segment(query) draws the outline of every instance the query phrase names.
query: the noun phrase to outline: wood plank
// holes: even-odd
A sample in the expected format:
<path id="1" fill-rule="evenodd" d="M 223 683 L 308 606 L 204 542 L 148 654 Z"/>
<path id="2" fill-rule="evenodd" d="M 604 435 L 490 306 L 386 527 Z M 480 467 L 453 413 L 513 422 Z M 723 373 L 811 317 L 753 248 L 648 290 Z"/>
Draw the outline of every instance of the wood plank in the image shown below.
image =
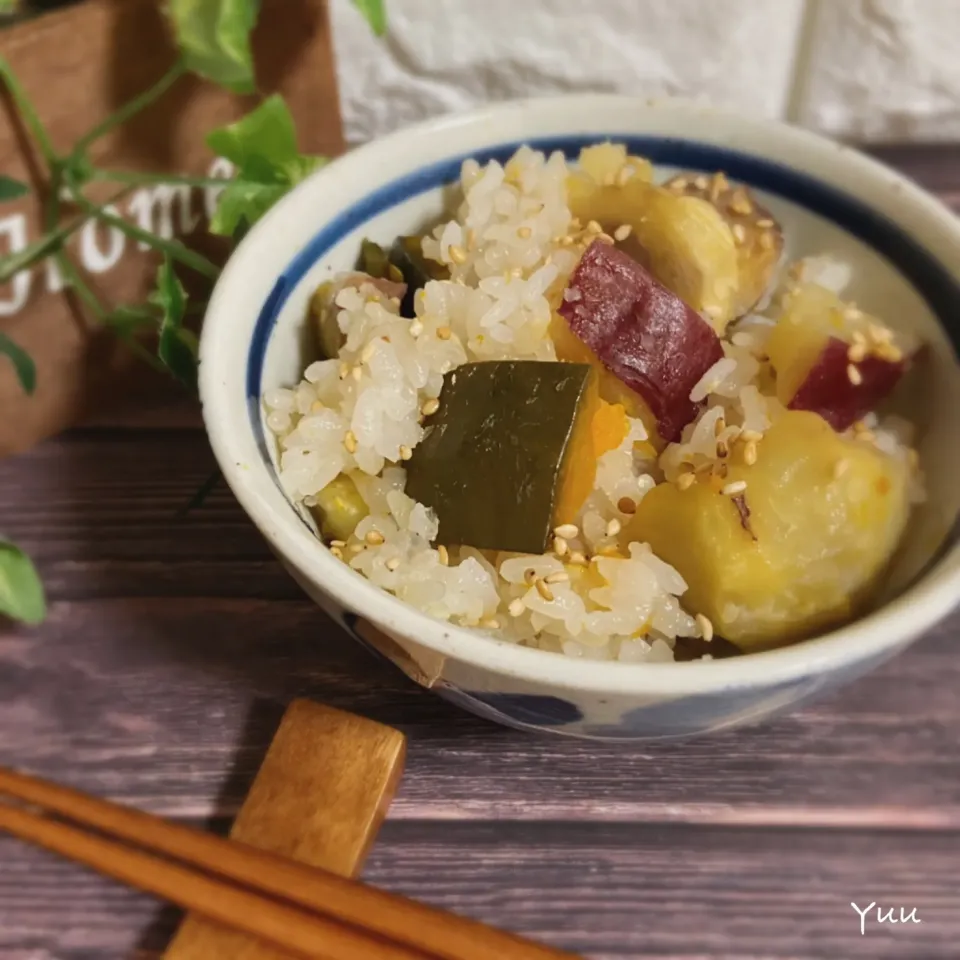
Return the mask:
<path id="1" fill-rule="evenodd" d="M 817 960 L 953 960 L 960 931 L 960 892 L 955 881 L 960 839 L 956 834 L 917 834 L 670 827 L 630 824 L 415 822 L 386 823 L 364 874 L 367 881 L 594 958 L 709 958 Z M 177 916 L 158 911 L 151 900 L 14 841 L 0 840 L 0 956 L 86 960 L 127 957 L 138 943 L 146 957 L 162 949 Z M 920 923 L 878 924 L 874 910 L 862 936 L 851 901 L 864 908 L 873 901 L 885 909 L 915 908 Z"/>
<path id="2" fill-rule="evenodd" d="M 836 825 L 928 830 L 960 826 L 960 769 L 957 764 L 956 730 L 960 728 L 960 661 L 956 656 L 957 618 L 896 660 L 818 705 L 776 722 L 688 742 L 624 745 L 532 736 L 508 730 L 456 710 L 368 654 L 335 627 L 309 601 L 161 598 L 57 603 L 42 630 L 11 632 L 0 639 L 0 758 L 32 771 L 171 816 L 235 815 L 276 728 L 279 711 L 292 698 L 305 695 L 396 727 L 409 736 L 408 772 L 391 812 L 394 818 L 529 819 Z"/>

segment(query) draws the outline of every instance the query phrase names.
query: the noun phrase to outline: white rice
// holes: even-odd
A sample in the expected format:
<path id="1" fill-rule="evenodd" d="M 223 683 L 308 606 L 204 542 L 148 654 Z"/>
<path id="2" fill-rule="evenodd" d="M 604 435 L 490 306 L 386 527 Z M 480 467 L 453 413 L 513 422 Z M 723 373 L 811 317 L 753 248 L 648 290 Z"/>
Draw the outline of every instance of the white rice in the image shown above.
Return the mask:
<path id="1" fill-rule="evenodd" d="M 599 556 L 592 563 L 603 585 L 552 554 L 533 556 L 435 548 L 439 527 L 434 513 L 405 494 L 404 456 L 422 440 L 421 406 L 441 393 L 444 374 L 469 360 L 557 358 L 547 332 L 553 306 L 579 255 L 560 242 L 572 229 L 566 198 L 567 163 L 559 153 L 548 158 L 523 146 L 507 164 L 464 162 L 461 174 L 462 201 L 453 218 L 423 240 L 424 254 L 449 266 L 450 280 L 429 282 L 415 297 L 415 320 L 400 318 L 397 306 L 370 284 L 342 289 L 336 297 L 344 343 L 338 359 L 311 364 L 298 386 L 265 393 L 266 422 L 278 439 L 280 480 L 292 499 L 312 507 L 317 493 L 341 472 L 351 476 L 370 511 L 342 550 L 345 561 L 375 584 L 432 617 L 495 634 L 498 638 L 586 659 L 649 662 L 673 660 L 676 637 L 701 637 L 697 621 L 680 606 L 687 586 L 678 572 L 640 543 L 629 544 L 629 556 Z M 723 341 L 724 355 L 692 390 L 691 400 L 706 401 L 702 412 L 658 460 L 643 460 L 635 446 L 647 438 L 642 422 L 632 419 L 625 442 L 599 459 L 594 490 L 583 507 L 567 551 L 591 555 L 615 546 L 609 523 L 629 518 L 620 508 L 626 497 L 636 505 L 658 482 L 675 480 L 683 462 L 696 466 L 716 460 L 718 439 L 732 441 L 743 429 L 762 434 L 778 413 L 776 400 L 761 395 L 756 385 L 772 320 L 752 315 L 741 320 L 731 338 Z M 878 445 L 901 452 L 904 440 L 894 429 L 878 432 Z M 815 268 L 833 284 L 844 280 L 843 265 L 818 264 Z"/>

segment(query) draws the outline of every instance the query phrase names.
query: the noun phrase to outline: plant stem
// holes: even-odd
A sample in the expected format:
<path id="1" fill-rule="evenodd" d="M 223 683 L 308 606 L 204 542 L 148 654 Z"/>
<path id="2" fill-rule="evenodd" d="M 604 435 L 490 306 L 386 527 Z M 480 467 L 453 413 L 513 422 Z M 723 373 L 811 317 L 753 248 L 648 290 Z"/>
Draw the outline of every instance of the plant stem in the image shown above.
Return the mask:
<path id="1" fill-rule="evenodd" d="M 93 181 L 121 183 L 130 185 L 157 184 L 184 185 L 204 188 L 209 187 L 225 187 L 231 182 L 227 178 L 182 176 L 176 175 L 141 173 L 132 171 L 95 170 L 89 179 Z"/>
<path id="2" fill-rule="evenodd" d="M 63 274 L 65 284 L 74 290 L 95 316 L 98 320 L 102 321 L 106 314 L 105 308 L 90 286 L 86 283 L 73 263 L 66 255 L 62 254 L 58 257 L 57 261 Z"/>
<path id="3" fill-rule="evenodd" d="M 80 157 L 92 143 L 113 129 L 121 125 L 158 99 L 187 71 L 183 63 L 180 59 L 151 87 L 129 101 L 94 127 L 75 144 L 69 157 L 73 160 Z"/>
<path id="4" fill-rule="evenodd" d="M 60 159 L 53 147 L 48 134 L 33 105 L 5 58 L 0 57 L 0 76 L 7 88 L 21 116 L 26 123 L 41 152 L 48 167 L 52 170 L 59 165 Z"/>
<path id="5" fill-rule="evenodd" d="M 91 202 L 79 194 L 74 200 L 104 223 L 115 227 L 128 236 L 143 242 L 157 250 L 168 253 L 171 257 L 210 279 L 216 279 L 219 275 L 220 271 L 215 264 L 178 241 L 164 239 L 100 208 L 95 208 Z"/>

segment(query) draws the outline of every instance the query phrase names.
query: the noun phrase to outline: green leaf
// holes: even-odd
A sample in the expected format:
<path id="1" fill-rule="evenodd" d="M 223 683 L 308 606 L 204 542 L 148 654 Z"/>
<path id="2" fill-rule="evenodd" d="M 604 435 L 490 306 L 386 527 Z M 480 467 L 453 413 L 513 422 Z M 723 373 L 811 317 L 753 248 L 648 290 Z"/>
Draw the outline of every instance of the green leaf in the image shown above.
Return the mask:
<path id="1" fill-rule="evenodd" d="M 28 394 L 33 394 L 36 384 L 36 370 L 34 362 L 27 352 L 5 334 L 0 331 L 0 356 L 6 356 L 12 363 L 22 389 Z"/>
<path id="2" fill-rule="evenodd" d="M 329 163 L 331 158 L 323 156 L 306 155 L 298 154 L 295 158 L 284 163 L 281 168 L 283 173 L 285 182 L 292 186 L 297 184 L 311 174 Z"/>
<path id="3" fill-rule="evenodd" d="M 209 226 L 210 232 L 218 235 L 233 236 L 243 224 L 244 232 L 270 209 L 289 189 L 285 184 L 266 184 L 237 180 L 230 182 L 220 195 L 217 208 Z"/>
<path id="4" fill-rule="evenodd" d="M 352 0 L 355 6 L 367 21 L 374 34 L 381 37 L 385 34 L 387 23 L 386 19 L 385 0 Z"/>
<path id="5" fill-rule="evenodd" d="M 295 161 L 298 156 L 296 131 L 293 119 L 286 104 L 281 96 L 274 94 L 265 100 L 257 108 L 235 123 L 211 132 L 205 140 L 212 151 L 236 164 L 238 179 L 267 183 L 283 182 L 283 166 Z"/>
<path id="6" fill-rule="evenodd" d="M 0 202 L 16 199 L 29 193 L 29 187 L 20 181 L 0 174 Z"/>
<path id="7" fill-rule="evenodd" d="M 259 0 L 168 0 L 167 13 L 174 27 L 177 43 L 187 68 L 205 78 L 238 93 L 252 93 L 256 90 L 250 35 L 259 14 Z"/>
<path id="8" fill-rule="evenodd" d="M 176 378 L 192 389 L 197 389 L 197 361 L 198 343 L 195 334 L 182 326 L 186 305 L 186 294 L 173 269 L 169 255 L 158 270 L 156 291 L 150 296 L 150 301 L 163 308 L 163 317 L 160 327 L 158 349 L 159 358 Z"/>
<path id="9" fill-rule="evenodd" d="M 34 625 L 40 623 L 46 616 L 46 604 L 43 586 L 35 567 L 27 555 L 13 543 L 4 539 L 0 539 L 0 613 L 11 619 Z"/>

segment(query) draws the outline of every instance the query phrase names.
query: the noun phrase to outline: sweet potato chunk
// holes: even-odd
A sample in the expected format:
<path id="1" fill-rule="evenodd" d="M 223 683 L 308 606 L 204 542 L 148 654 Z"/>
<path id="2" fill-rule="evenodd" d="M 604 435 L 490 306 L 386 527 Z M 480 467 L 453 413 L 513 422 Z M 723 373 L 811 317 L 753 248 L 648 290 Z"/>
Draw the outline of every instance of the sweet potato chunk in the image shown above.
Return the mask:
<path id="1" fill-rule="evenodd" d="M 666 441 L 674 440 L 695 416 L 699 406 L 688 399 L 692 388 L 709 368 L 724 356 L 720 342 L 710 325 L 627 254 L 598 241 L 587 249 L 572 275 L 559 312 L 573 334 L 586 345 L 607 372 L 643 399 L 655 418 L 659 435 Z"/>

